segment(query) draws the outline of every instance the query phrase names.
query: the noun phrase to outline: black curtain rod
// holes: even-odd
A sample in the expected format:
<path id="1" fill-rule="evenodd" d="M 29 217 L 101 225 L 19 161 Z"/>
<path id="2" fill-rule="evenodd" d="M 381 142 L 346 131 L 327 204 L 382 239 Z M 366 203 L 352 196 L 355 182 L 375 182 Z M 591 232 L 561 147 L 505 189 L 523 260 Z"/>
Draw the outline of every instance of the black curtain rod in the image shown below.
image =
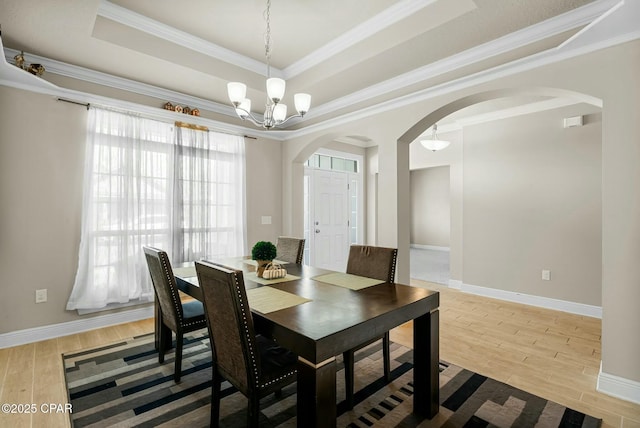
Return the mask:
<path id="1" fill-rule="evenodd" d="M 59 101 L 85 106 L 89 111 L 90 105 L 89 103 L 83 103 L 76 101 L 66 99 L 57 97 L 57 101 Z"/>

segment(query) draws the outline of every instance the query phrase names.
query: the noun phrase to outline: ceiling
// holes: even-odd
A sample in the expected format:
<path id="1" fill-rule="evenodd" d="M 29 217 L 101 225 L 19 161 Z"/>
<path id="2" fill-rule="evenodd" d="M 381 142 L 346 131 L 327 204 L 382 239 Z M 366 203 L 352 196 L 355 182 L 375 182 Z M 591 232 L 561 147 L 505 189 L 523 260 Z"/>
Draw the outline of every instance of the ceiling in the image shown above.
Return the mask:
<path id="1" fill-rule="evenodd" d="M 612 11 L 624 7 L 620 0 L 322 0 L 271 0 L 272 74 L 287 79 L 285 101 L 293 111 L 294 92 L 306 92 L 312 95 L 312 109 L 304 120 L 290 122 L 292 130 L 300 129 L 455 81 L 573 43 Z M 227 98 L 226 85 L 228 81 L 242 81 L 249 86 L 247 96 L 253 100 L 253 109 L 261 114 L 266 68 L 264 53 L 265 1 L 238 0 L 3 0 L 0 4 L 1 35 L 7 61 L 11 63 L 17 51 L 24 51 L 27 62 L 43 63 L 47 70 L 43 78 L 63 87 L 73 78 L 145 95 L 150 95 L 200 108 L 208 118 L 236 125 L 247 125 L 236 118 Z M 637 4 L 628 6 L 634 14 L 638 11 Z"/>

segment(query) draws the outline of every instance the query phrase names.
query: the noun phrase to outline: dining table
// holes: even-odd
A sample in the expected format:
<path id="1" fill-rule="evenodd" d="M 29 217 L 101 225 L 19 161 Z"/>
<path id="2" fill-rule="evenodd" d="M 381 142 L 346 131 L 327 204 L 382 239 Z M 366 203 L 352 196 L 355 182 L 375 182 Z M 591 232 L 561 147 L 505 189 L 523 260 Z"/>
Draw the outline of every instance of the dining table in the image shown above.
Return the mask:
<path id="1" fill-rule="evenodd" d="M 304 265 L 290 263 L 282 264 L 287 273 L 284 278 L 266 280 L 256 275 L 256 263 L 246 257 L 209 261 L 242 271 L 256 332 L 271 338 L 298 355 L 297 372 L 297 427 L 336 427 L 337 419 L 336 373 L 337 369 L 336 356 L 383 335 L 392 329 L 409 321 L 413 321 L 413 414 L 431 420 L 439 411 L 439 292 L 399 283 L 386 283 L 382 281 Z M 199 300 L 203 299 L 193 262 L 174 267 L 176 283 L 180 291 Z M 162 328 L 161 313 L 156 310 L 156 334 L 172 334 Z"/>

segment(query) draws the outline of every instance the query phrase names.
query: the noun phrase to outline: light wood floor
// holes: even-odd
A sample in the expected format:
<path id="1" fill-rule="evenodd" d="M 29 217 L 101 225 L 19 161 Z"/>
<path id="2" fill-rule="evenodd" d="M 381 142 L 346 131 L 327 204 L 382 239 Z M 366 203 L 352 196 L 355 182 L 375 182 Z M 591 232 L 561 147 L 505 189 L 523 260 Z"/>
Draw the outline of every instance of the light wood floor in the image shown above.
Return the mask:
<path id="1" fill-rule="evenodd" d="M 472 295 L 430 284 L 428 286 L 441 292 L 440 321 L 440 353 L 441 359 L 504 382 L 602 419 L 604 427 L 640 428 L 640 406 L 596 392 L 595 388 L 600 362 L 601 320 L 491 299 Z M 37 404 L 38 412 L 34 414 L 12 415 L 0 413 L 0 427 L 69 427 L 69 419 L 67 414 L 43 414 L 40 406 L 47 403 L 64 404 L 67 400 L 60 354 L 107 344 L 153 331 L 153 320 L 144 320 L 36 343 L 0 350 L 0 403 Z M 412 325 L 407 323 L 392 332 L 392 340 L 411 347 L 412 341 Z M 427 285 L 418 280 L 415 285 Z"/>

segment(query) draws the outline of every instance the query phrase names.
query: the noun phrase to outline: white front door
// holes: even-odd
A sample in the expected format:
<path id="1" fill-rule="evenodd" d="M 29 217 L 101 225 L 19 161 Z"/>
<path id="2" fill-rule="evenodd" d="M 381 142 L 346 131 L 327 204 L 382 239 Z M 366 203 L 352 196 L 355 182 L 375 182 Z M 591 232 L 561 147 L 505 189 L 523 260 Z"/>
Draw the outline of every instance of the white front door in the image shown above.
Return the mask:
<path id="1" fill-rule="evenodd" d="M 345 271 L 349 247 L 349 210 L 348 173 L 342 172 L 319 170 L 313 170 L 313 184 L 314 209 L 311 215 L 311 232 L 314 236 L 313 242 L 314 246 L 311 255 L 311 264 L 318 267 L 338 271 Z"/>

